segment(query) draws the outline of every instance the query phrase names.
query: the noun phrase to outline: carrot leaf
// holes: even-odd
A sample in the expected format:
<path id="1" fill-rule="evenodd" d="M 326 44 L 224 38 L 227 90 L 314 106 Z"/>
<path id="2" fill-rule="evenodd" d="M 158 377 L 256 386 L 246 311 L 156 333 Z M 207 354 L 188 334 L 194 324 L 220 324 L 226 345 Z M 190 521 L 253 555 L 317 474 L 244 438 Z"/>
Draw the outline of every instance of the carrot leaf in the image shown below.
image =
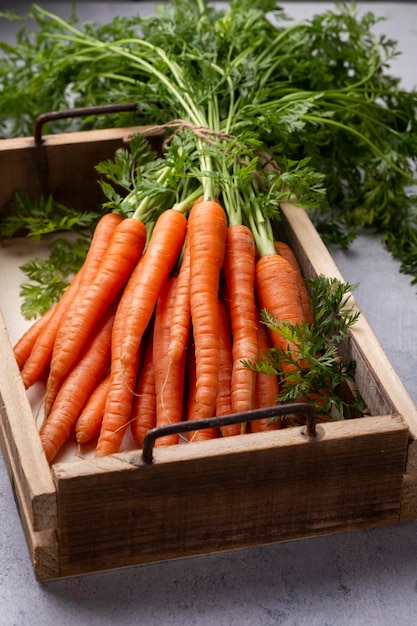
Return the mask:
<path id="1" fill-rule="evenodd" d="M 279 403 L 283 404 L 301 400 L 313 404 L 319 417 L 342 419 L 352 414 L 363 414 L 365 408 L 363 400 L 358 391 L 354 389 L 349 396 L 340 394 L 341 388 L 347 385 L 351 388 L 354 382 L 356 362 L 352 359 L 344 361 L 340 355 L 340 344 L 348 338 L 350 328 L 356 323 L 360 312 L 348 303 L 352 290 L 357 286 L 343 283 L 335 278 L 328 278 L 321 275 L 314 279 L 310 278 L 306 279 L 309 289 L 314 319 L 313 324 L 294 324 L 274 318 L 266 309 L 261 312 L 263 323 L 272 330 L 279 333 L 292 349 L 272 348 L 254 363 L 245 362 L 246 366 L 265 374 L 278 375 L 280 380 Z"/>
<path id="2" fill-rule="evenodd" d="M 35 258 L 23 264 L 20 268 L 30 282 L 23 282 L 20 287 L 20 295 L 22 299 L 21 309 L 23 316 L 27 319 L 35 319 L 47 311 L 54 303 L 58 301 L 69 284 L 72 277 L 81 268 L 86 256 L 89 242 L 88 238 L 79 238 L 70 240 L 59 238 L 51 242 L 48 247 L 50 256 L 46 258 Z"/>
<path id="3" fill-rule="evenodd" d="M 99 216 L 99 212 L 93 211 L 81 212 L 63 205 L 55 200 L 51 195 L 47 197 L 41 195 L 35 199 L 31 198 L 20 191 L 16 191 L 7 206 L 7 213 L 0 215 L 0 238 L 8 238 L 20 234 L 26 235 L 38 243 L 42 236 L 64 231 L 83 233 L 82 232 L 93 228 Z"/>

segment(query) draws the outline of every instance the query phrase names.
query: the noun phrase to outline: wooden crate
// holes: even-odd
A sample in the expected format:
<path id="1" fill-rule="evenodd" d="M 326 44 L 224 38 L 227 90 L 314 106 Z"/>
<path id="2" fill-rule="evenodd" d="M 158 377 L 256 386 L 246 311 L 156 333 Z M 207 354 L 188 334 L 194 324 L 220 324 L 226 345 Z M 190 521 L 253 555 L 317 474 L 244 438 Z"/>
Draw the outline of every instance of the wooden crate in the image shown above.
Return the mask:
<path id="1" fill-rule="evenodd" d="M 330 533 L 388 525 L 417 518 L 417 465 L 416 458 L 417 410 L 362 313 L 343 347 L 343 355 L 357 360 L 356 385 L 368 405 L 370 416 L 319 425 L 317 439 L 306 438 L 303 427 L 154 449 L 154 463 L 145 464 L 140 451 L 125 451 L 102 459 L 91 458 L 57 462 L 50 468 L 42 450 L 31 409 L 14 357 L 7 331 L 0 318 L 1 406 L 0 441 L 37 579 L 41 581 L 129 566 Z M 0 189 L 0 204 L 3 208 L 16 187 L 32 193 L 53 192 L 60 201 L 85 209 L 99 200 L 94 165 L 104 158 L 109 158 L 133 129 L 78 132 L 46 137 L 40 153 L 30 138 L 0 142 L 0 165 L 5 183 Z M 283 203 L 280 233 L 295 251 L 305 274 L 342 277 L 304 210 Z"/>

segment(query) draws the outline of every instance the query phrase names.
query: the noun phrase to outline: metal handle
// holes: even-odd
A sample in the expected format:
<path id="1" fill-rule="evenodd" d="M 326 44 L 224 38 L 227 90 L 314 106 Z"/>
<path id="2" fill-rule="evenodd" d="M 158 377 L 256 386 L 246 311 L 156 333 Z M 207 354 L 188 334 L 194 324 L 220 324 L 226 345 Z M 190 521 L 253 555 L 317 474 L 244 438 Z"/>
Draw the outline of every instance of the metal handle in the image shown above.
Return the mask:
<path id="1" fill-rule="evenodd" d="M 102 105 L 87 107 L 83 107 L 65 110 L 55 111 L 44 113 L 37 117 L 34 123 L 34 143 L 38 146 L 43 143 L 42 134 L 42 127 L 48 122 L 70 118 L 85 117 L 92 115 L 108 114 L 115 113 L 132 111 L 136 110 L 137 105 L 134 101 L 129 103 Z"/>
<path id="2" fill-rule="evenodd" d="M 142 461 L 146 464 L 153 464 L 153 450 L 156 439 L 171 434 L 176 434 L 209 428 L 213 428 L 240 423 L 245 423 L 256 420 L 277 417 L 297 413 L 301 413 L 306 415 L 306 421 L 305 434 L 309 440 L 313 440 L 317 438 L 316 425 L 316 413 L 314 408 L 311 404 L 299 402 L 295 403 L 280 405 L 238 413 L 196 420 L 184 421 L 164 426 L 156 427 L 148 431 L 144 439 L 142 450 Z"/>

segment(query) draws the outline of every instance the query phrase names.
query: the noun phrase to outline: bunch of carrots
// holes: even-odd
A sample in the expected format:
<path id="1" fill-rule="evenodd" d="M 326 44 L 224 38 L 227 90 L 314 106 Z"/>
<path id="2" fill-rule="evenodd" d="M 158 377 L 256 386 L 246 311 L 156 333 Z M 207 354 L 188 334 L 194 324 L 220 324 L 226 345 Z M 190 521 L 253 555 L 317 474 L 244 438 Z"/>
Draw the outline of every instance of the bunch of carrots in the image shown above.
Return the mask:
<path id="1" fill-rule="evenodd" d="M 297 196 L 304 205 L 319 206 L 323 198 L 323 176 L 310 167 L 308 158 L 293 162 L 285 157 L 277 164 L 267 148 L 270 142 L 281 144 L 284 152 L 307 122 L 349 127 L 317 109 L 324 95 L 277 82 L 275 71 L 287 57 L 293 29 L 274 29 L 264 13 L 245 3 L 232 3 L 225 15 L 214 12 L 201 0 L 186 5 L 175 3 L 157 18 L 141 23 L 146 36 L 100 40 L 43 10 L 39 11 L 59 29 L 58 39 L 70 46 L 71 54 L 59 59 L 59 72 L 89 63 L 101 76 L 103 67 L 111 68 L 105 74 L 119 89 L 126 84 L 140 103 L 151 93 L 153 117 L 163 140 L 163 158 L 152 163 L 146 157 L 120 162 L 120 178 L 114 181 L 115 167 L 108 168 L 109 179 L 118 184 L 94 233 L 85 262 L 59 301 L 31 327 L 14 348 L 26 389 L 45 378 L 44 419 L 39 433 L 48 461 L 52 463 L 66 442 L 74 436 L 80 447 L 92 440 L 98 457 L 118 452 L 128 427 L 139 448 L 151 427 L 238 413 L 277 404 L 284 384 L 295 370 L 305 373 L 305 360 L 285 332 L 286 323 L 303 329 L 312 326 L 312 309 L 298 264 L 289 248 L 275 239 L 271 221 L 280 219 L 280 204 Z M 257 420 L 249 424 L 191 431 L 187 436 L 192 441 L 282 426 L 282 421 L 264 422 Z M 247 366 L 273 350 L 291 356 L 272 374 Z M 157 446 L 176 443 L 180 435 L 157 438 Z M 128 191 L 119 208 L 114 205 L 121 189 Z M 131 180 L 143 177 L 144 185 L 130 189 Z M 264 324 L 265 312 L 279 324 Z M 328 91 L 324 103 L 328 108 L 332 92 Z M 297 384 L 290 389 L 299 400 Z M 157 190 L 155 196 L 146 194 L 151 187 Z"/>
<path id="2" fill-rule="evenodd" d="M 75 438 L 79 446 L 94 441 L 96 457 L 118 452 L 128 427 L 137 445 L 141 447 L 146 433 L 155 426 L 240 412 L 277 404 L 279 376 L 260 373 L 244 365 L 245 360 L 254 362 L 272 347 L 283 349 L 284 337 L 261 322 L 261 310 L 266 309 L 277 319 L 296 324 L 311 323 L 312 312 L 305 284 L 295 256 L 285 243 L 268 239 L 270 246 L 257 246 L 258 233 L 226 211 L 218 198 L 206 198 L 203 193 L 186 211 L 181 204 L 161 211 L 150 230 L 137 213 L 127 218 L 113 212 L 103 215 L 94 232 L 85 262 L 59 301 L 32 325 L 13 348 L 26 390 L 39 381 L 45 381 L 44 420 L 40 429 L 40 437 L 48 461 L 52 463 L 66 443 Z M 193 431 L 187 437 L 192 441 L 281 427 L 282 421 L 256 420 L 246 426 L 239 425 Z M 176 444 L 180 435 L 171 435 L 157 439 L 157 445 Z"/>

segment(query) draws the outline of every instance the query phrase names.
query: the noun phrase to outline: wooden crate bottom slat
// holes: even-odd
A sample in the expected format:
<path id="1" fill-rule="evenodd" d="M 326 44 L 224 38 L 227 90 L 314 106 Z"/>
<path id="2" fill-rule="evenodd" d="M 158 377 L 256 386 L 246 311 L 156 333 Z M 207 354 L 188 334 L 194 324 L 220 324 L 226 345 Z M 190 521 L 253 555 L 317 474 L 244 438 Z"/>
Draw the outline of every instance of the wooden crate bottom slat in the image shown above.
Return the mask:
<path id="1" fill-rule="evenodd" d="M 2 454 L 10 479 L 14 498 L 31 559 L 35 575 L 38 580 L 43 581 L 54 579 L 60 576 L 59 550 L 56 529 L 42 530 L 37 529 L 39 526 L 33 513 L 34 499 L 28 496 L 27 491 L 23 486 L 19 477 L 21 473 L 16 466 L 15 454 L 10 444 L 10 438 L 4 428 L 4 423 L 7 418 L 5 407 L 1 409 L 2 419 L 0 423 L 0 446 Z M 52 523 L 51 518 L 48 523 Z"/>
<path id="2" fill-rule="evenodd" d="M 30 519 L 30 523 L 35 532 L 53 529 L 56 523 L 56 494 L 49 467 L 42 449 L 31 410 L 12 349 L 1 313 L 0 314 L 0 357 L 2 369 L 0 380 L 0 413 L 1 417 L 0 434 L 5 457 L 8 461 L 8 470 L 12 475 L 22 495 L 22 499 L 26 504 L 27 514 Z"/>

